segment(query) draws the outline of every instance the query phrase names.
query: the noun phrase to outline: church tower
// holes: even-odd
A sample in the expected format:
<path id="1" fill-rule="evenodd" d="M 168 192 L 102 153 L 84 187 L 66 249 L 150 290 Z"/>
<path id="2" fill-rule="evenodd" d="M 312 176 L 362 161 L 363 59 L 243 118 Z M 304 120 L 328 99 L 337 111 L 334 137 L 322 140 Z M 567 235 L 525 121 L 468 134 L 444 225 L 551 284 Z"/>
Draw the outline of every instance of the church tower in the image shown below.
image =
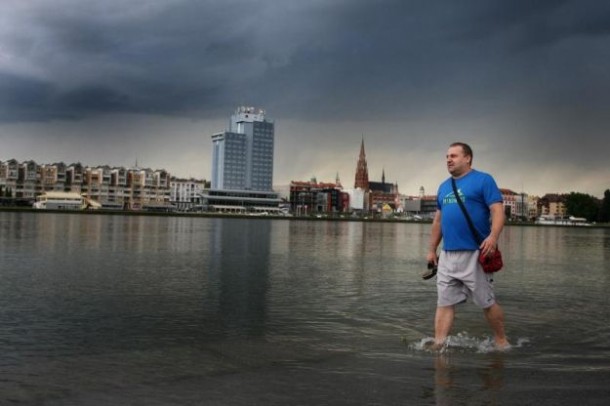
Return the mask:
<path id="1" fill-rule="evenodd" d="M 360 153 L 357 165 L 356 173 L 355 178 L 355 183 L 354 187 L 359 188 L 365 191 L 369 191 L 369 184 L 368 169 L 366 159 L 364 144 L 364 138 L 362 138 Z"/>

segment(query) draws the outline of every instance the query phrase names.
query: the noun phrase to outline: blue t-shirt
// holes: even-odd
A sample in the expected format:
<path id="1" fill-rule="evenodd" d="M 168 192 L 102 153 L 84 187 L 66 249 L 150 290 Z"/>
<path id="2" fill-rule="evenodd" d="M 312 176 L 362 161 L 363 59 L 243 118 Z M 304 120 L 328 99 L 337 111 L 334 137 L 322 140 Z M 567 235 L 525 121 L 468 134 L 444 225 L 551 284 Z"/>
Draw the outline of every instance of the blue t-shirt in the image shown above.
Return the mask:
<path id="1" fill-rule="evenodd" d="M 492 175 L 472 169 L 468 174 L 456 180 L 456 186 L 461 199 L 465 206 L 481 238 L 484 239 L 489 235 L 491 230 L 489 205 L 503 201 L 502 195 Z M 437 197 L 437 205 L 441 212 L 441 227 L 443 242 L 443 249 L 448 251 L 465 250 L 477 250 L 480 246 L 472 234 L 467 221 L 455 197 L 450 177 L 439 186 Z"/>

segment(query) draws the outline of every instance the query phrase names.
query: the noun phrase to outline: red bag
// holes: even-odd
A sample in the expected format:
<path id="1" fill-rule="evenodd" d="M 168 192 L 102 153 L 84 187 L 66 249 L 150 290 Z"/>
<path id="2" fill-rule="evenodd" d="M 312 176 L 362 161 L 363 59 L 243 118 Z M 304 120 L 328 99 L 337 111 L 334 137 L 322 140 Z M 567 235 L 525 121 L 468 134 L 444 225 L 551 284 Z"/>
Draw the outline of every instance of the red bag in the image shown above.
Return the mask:
<path id="1" fill-rule="evenodd" d="M 485 256 L 482 252 L 479 257 L 479 261 L 481 264 L 485 273 L 492 273 L 497 272 L 501 270 L 503 266 L 503 262 L 502 257 L 500 250 L 496 248 L 496 249 L 490 256 Z"/>

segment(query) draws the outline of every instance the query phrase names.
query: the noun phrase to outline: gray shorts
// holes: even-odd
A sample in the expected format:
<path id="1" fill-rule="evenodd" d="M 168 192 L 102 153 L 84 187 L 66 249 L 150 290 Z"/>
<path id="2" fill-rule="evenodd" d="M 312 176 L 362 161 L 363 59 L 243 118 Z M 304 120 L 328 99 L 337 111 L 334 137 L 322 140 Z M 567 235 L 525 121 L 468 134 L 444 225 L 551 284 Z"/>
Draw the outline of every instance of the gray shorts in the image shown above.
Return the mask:
<path id="1" fill-rule="evenodd" d="M 473 302 L 478 306 L 485 309 L 491 306 L 496 302 L 491 279 L 491 274 L 486 274 L 478 261 L 479 251 L 446 251 L 442 250 L 439 259 L 437 277 L 437 285 L 438 299 L 437 304 L 439 307 L 450 306 L 465 302 L 468 298 L 472 298 Z"/>

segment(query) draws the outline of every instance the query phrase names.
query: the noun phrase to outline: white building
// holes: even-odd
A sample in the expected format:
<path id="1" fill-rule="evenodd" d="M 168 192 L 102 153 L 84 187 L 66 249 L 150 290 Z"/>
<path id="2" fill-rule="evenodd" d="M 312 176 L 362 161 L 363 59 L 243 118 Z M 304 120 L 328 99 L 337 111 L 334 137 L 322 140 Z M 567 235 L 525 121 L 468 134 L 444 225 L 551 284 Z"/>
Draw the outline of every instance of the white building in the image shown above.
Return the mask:
<path id="1" fill-rule="evenodd" d="M 36 201 L 32 206 L 37 209 L 56 210 L 82 210 L 86 207 L 85 198 L 78 193 L 70 192 L 66 192 L 48 191 L 50 192 L 45 192 L 36 197 Z"/>
<path id="2" fill-rule="evenodd" d="M 365 202 L 366 192 L 360 188 L 355 189 L 350 189 L 346 190 L 349 196 L 350 209 L 355 210 L 365 210 Z"/>
<path id="3" fill-rule="evenodd" d="M 170 203 L 180 210 L 186 210 L 200 203 L 201 196 L 205 188 L 205 180 L 172 178 L 170 181 Z"/>

